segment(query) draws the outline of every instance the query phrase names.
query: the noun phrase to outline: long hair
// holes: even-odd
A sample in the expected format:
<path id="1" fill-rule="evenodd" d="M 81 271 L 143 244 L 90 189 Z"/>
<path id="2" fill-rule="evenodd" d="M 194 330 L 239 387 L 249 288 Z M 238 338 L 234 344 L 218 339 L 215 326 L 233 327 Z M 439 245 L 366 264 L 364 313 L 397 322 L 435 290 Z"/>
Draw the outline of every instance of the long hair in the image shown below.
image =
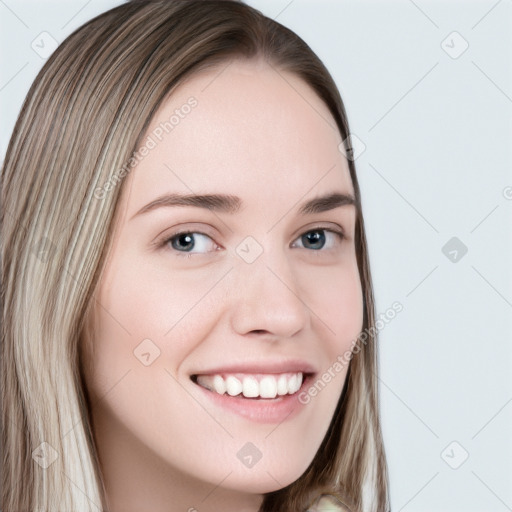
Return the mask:
<path id="1" fill-rule="evenodd" d="M 139 146 L 152 117 L 167 96 L 186 78 L 202 70 L 225 64 L 234 58 L 263 58 L 277 70 L 291 72 L 305 81 L 326 104 L 344 141 L 350 133 L 344 105 L 334 82 L 319 58 L 296 34 L 243 3 L 227 0 L 134 0 L 99 15 L 72 33 L 47 61 L 29 90 L 10 140 L 2 171 L 2 276 L 3 324 L 1 337 L 3 482 L 2 509 L 6 512 L 60 511 L 89 512 L 103 511 L 104 493 L 81 366 L 80 344 L 85 334 L 94 293 L 112 238 L 113 222 L 123 183 L 101 189 L 105 183 L 113 183 Z M 388 477 L 379 419 L 376 335 L 374 301 L 359 189 L 354 162 L 347 159 L 357 204 L 355 247 L 364 300 L 363 330 L 370 332 L 370 339 L 350 362 L 345 384 L 329 429 L 313 461 L 301 477 L 286 488 L 266 494 L 259 512 L 295 512 L 305 510 L 320 491 L 338 497 L 354 511 L 388 511 Z"/>

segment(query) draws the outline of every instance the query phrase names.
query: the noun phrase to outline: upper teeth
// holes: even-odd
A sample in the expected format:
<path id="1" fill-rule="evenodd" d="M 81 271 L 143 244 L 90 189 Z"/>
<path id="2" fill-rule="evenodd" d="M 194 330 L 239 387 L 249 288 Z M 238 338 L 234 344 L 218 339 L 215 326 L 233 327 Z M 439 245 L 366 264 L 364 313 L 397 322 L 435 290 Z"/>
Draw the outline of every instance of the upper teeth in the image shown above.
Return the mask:
<path id="1" fill-rule="evenodd" d="M 277 374 L 269 374 L 257 377 L 252 375 L 247 375 L 239 378 L 233 375 L 229 375 L 223 376 L 218 374 L 214 375 L 200 375 L 196 378 L 198 384 L 219 394 L 225 394 L 226 392 L 231 396 L 235 396 L 242 393 L 244 397 L 252 398 L 256 397 L 267 398 L 274 398 L 278 395 L 283 395 L 296 393 L 300 389 L 303 379 L 302 371 L 297 373 Z"/>

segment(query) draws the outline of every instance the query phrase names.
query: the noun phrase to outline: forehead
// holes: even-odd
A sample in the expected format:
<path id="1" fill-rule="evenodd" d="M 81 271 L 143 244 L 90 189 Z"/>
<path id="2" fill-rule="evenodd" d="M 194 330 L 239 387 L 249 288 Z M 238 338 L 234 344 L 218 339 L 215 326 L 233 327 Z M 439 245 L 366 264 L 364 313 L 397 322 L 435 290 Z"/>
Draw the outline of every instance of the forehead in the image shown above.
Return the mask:
<path id="1" fill-rule="evenodd" d="M 294 202 L 308 194 L 322 193 L 333 189 L 353 193 L 347 161 L 338 148 L 341 138 L 334 120 L 327 107 L 308 85 L 297 76 L 279 69 L 262 60 L 234 60 L 196 74 L 180 85 L 162 104 L 153 118 L 140 146 L 149 148 L 128 177 L 130 192 L 126 208 L 129 216 L 160 194 L 168 192 L 191 193 L 222 193 L 238 195 L 259 208 L 272 202 L 279 204 Z"/>

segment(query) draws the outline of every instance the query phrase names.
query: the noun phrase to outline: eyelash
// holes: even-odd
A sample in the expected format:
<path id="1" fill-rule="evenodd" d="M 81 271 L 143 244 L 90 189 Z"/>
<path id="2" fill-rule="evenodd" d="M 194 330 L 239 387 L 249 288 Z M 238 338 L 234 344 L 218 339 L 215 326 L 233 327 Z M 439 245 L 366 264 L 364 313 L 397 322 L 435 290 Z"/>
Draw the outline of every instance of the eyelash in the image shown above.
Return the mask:
<path id="1" fill-rule="evenodd" d="M 172 240 L 182 235 L 199 234 L 207 237 L 214 241 L 209 235 L 200 231 L 182 230 L 165 237 L 160 241 L 156 241 L 159 248 L 166 248 Z M 319 226 L 307 230 L 298 236 L 296 240 L 309 233 L 319 231 L 331 233 L 337 236 L 338 240 L 340 243 L 346 239 L 345 235 L 342 230 L 338 230 Z M 171 251 L 175 253 L 177 257 L 181 257 L 190 258 L 195 255 L 200 255 L 205 253 L 193 253 L 175 250 L 174 248 L 170 248 Z M 310 252 L 317 253 L 327 252 L 329 250 L 323 250 L 323 246 L 320 250 L 309 249 Z"/>

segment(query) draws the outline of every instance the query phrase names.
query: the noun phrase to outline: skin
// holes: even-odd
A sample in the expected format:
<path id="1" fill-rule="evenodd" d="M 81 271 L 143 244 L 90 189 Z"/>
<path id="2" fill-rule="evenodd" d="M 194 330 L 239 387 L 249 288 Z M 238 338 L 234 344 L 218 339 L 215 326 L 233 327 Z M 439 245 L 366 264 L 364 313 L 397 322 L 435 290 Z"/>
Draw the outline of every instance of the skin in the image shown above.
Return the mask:
<path id="1" fill-rule="evenodd" d="M 116 213 L 112 245 L 95 294 L 93 346 L 85 348 L 86 384 L 92 400 L 92 420 L 110 511 L 257 512 L 263 495 L 294 482 L 308 468 L 326 433 L 345 382 L 346 370 L 340 371 L 298 414 L 278 425 L 257 423 L 215 406 L 190 379 L 190 374 L 237 360 L 298 358 L 310 361 L 321 375 L 346 351 L 362 329 L 363 303 L 354 245 L 355 207 L 347 205 L 321 213 L 298 215 L 298 207 L 306 200 L 332 191 L 354 194 L 346 160 L 337 148 L 342 139 L 326 106 L 306 84 L 291 73 L 277 71 L 262 60 L 236 60 L 225 66 L 195 74 L 172 93 L 153 118 L 148 134 L 194 96 L 199 104 L 124 178 L 122 195 Z M 215 212 L 192 206 L 163 207 L 135 216 L 143 206 L 165 193 L 219 193 L 237 195 L 244 205 L 237 213 Z M 196 233 L 191 256 L 162 241 L 180 229 Z M 315 250 L 300 236 L 317 228 L 344 230 L 344 240 L 325 230 L 325 247 Z M 264 251 L 253 263 L 246 263 L 235 249 L 250 234 Z M 144 339 L 150 339 L 161 353 L 148 367 L 142 364 L 133 352 Z M 249 469 L 235 455 L 249 441 L 263 453 L 260 461 Z"/>

